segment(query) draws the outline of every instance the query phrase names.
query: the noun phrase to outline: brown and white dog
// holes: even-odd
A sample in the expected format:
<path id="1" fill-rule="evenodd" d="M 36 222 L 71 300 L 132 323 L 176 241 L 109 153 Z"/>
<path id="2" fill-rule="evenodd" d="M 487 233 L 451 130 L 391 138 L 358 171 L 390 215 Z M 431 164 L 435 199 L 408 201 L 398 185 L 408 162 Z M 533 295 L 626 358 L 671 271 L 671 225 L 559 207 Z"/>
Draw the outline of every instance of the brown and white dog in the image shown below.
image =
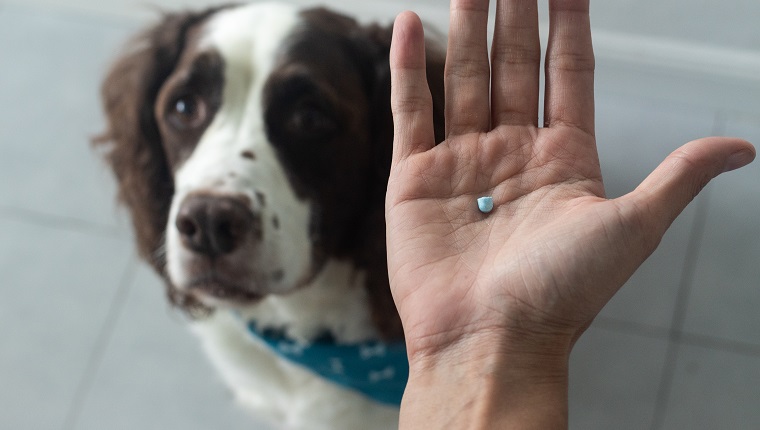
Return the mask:
<path id="1" fill-rule="evenodd" d="M 260 3 L 219 7 L 196 13 L 168 14 L 159 24 L 138 36 L 111 70 L 102 88 L 109 129 L 96 143 L 106 146 L 106 155 L 119 184 L 120 199 L 130 211 L 140 253 L 165 280 L 170 301 L 194 316 L 191 324 L 217 368 L 240 402 L 290 428 L 328 429 L 391 428 L 396 425 L 398 409 L 372 400 L 359 392 L 340 386 L 282 357 L 250 333 L 250 320 L 263 331 L 273 331 L 299 346 L 327 337 L 339 344 L 403 340 L 402 329 L 389 290 L 386 265 L 384 205 L 393 135 L 390 101 L 389 53 L 391 28 L 359 24 L 353 19 L 322 9 L 298 10 L 290 5 Z M 434 97 L 438 139 L 442 137 L 443 53 L 430 45 L 428 71 Z"/>

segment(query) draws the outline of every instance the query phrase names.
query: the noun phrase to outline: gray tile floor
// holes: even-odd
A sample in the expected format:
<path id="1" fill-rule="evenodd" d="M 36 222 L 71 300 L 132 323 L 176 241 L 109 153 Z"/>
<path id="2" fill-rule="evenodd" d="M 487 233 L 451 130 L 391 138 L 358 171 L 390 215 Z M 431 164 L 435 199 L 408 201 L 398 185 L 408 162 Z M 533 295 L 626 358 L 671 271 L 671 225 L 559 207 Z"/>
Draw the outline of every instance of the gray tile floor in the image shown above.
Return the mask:
<path id="1" fill-rule="evenodd" d="M 71 1 L 72 7 L 42 0 L 38 2 L 0 2 L 0 226 L 0 429 L 236 429 L 261 427 L 232 404 L 231 399 L 176 313 L 166 306 L 158 279 L 135 258 L 125 216 L 115 208 L 111 177 L 88 146 L 88 139 L 103 128 L 97 98 L 99 80 L 124 39 L 141 25 L 144 15 L 124 13 L 122 2 Z M 760 163 L 717 179 L 678 219 L 655 254 L 612 301 L 578 345 L 572 359 L 571 427 L 579 429 L 659 429 L 714 428 L 749 429 L 760 427 L 760 244 Z M 601 60 L 598 69 L 598 144 L 610 197 L 629 192 L 666 154 L 688 140 L 710 134 L 735 134 L 760 143 L 760 87 L 751 81 L 743 91 L 759 95 L 732 106 L 719 97 L 698 97 L 674 77 L 651 76 Z M 445 7 L 429 2 L 420 5 L 430 21 L 445 19 Z M 375 3 L 364 10 L 369 17 L 382 8 Z"/>

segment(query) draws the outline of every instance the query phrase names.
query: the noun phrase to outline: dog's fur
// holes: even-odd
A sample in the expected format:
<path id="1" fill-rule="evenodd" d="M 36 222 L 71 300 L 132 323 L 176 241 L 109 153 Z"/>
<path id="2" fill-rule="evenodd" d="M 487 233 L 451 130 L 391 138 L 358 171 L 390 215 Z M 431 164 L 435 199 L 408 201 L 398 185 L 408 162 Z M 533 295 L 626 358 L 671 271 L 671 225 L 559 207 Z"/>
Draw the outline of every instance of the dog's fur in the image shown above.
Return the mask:
<path id="1" fill-rule="evenodd" d="M 389 55 L 391 28 L 361 25 L 352 19 L 320 8 L 302 11 L 277 3 L 217 7 L 201 12 L 169 14 L 159 24 L 139 35 L 110 71 L 101 90 L 109 127 L 97 143 L 107 147 L 106 155 L 118 181 L 120 201 L 130 210 L 140 255 L 164 278 L 170 301 L 194 317 L 191 323 L 211 358 L 240 401 L 292 428 L 393 428 L 398 411 L 369 400 L 283 360 L 250 337 L 243 321 L 254 318 L 260 326 L 279 330 L 304 343 L 327 333 L 340 342 L 404 339 L 389 288 L 386 264 L 384 205 L 393 135 L 390 101 Z M 434 98 L 437 139 L 442 139 L 443 89 L 443 53 L 431 44 L 428 49 L 428 76 Z"/>

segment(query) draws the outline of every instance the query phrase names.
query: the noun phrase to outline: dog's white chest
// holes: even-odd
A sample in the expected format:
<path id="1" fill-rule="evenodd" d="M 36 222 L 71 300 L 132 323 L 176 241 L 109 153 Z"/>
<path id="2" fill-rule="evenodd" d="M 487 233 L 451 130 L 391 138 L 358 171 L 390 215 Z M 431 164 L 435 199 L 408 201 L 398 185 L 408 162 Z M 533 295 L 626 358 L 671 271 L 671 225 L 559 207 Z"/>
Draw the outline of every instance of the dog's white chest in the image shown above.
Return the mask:
<path id="1" fill-rule="evenodd" d="M 228 385 L 233 391 L 238 402 L 260 417 L 271 420 L 273 428 L 325 430 L 358 429 L 392 429 L 398 426 L 398 409 L 377 403 L 355 392 L 343 388 L 291 363 L 272 352 L 269 347 L 251 337 L 243 321 L 232 313 L 222 311 L 207 319 L 192 324 L 193 331 L 199 337 L 206 352 Z"/>

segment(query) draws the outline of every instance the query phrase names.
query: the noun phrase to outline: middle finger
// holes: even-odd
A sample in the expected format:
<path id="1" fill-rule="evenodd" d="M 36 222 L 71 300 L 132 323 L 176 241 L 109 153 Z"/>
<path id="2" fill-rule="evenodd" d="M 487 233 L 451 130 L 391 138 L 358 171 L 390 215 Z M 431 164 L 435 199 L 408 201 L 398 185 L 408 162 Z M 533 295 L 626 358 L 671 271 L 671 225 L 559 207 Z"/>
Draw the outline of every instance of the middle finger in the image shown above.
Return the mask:
<path id="1" fill-rule="evenodd" d="M 538 12 L 536 1 L 499 0 L 497 5 L 495 35 L 492 50 L 492 125 L 538 125 L 540 68 L 541 60 L 541 47 L 539 35 Z"/>

